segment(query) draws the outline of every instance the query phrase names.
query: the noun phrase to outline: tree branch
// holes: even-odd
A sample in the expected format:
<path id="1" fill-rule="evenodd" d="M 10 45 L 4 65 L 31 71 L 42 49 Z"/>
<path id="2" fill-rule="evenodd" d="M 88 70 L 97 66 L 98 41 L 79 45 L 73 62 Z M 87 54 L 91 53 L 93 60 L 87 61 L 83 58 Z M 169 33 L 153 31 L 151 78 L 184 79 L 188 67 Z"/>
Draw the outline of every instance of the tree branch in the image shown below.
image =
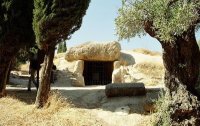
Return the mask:
<path id="1" fill-rule="evenodd" d="M 168 4 L 168 7 L 172 6 L 172 5 L 178 1 L 179 0 L 170 0 Z"/>
<path id="2" fill-rule="evenodd" d="M 147 32 L 151 37 L 155 37 L 156 35 L 155 30 L 153 28 L 153 22 L 151 21 L 145 21 L 144 24 L 144 28 L 145 32 Z"/>

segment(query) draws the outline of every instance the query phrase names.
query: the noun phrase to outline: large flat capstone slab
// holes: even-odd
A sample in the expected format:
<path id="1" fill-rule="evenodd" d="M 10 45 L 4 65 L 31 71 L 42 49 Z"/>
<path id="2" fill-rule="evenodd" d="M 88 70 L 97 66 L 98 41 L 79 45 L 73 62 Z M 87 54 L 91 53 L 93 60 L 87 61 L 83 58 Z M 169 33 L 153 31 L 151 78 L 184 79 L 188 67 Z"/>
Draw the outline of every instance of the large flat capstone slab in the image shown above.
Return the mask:
<path id="1" fill-rule="evenodd" d="M 113 83 L 106 85 L 105 93 L 107 97 L 113 97 L 128 96 L 137 96 L 146 95 L 146 91 L 145 87 L 143 83 L 119 83 L 121 84 L 117 83 Z"/>

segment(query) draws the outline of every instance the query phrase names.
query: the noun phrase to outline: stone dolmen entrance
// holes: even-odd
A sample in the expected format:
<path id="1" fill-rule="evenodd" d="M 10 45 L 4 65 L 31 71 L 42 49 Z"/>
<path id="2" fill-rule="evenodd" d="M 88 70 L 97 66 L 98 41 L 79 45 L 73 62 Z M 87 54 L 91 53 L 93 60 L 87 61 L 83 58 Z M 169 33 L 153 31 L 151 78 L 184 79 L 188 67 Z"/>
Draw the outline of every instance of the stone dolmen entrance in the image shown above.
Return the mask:
<path id="1" fill-rule="evenodd" d="M 85 85 L 105 85 L 112 82 L 113 63 L 113 61 L 103 61 L 105 62 L 101 61 L 102 62 L 96 61 L 85 61 L 84 64 L 84 69 L 83 74 L 85 81 Z"/>
<path id="2" fill-rule="evenodd" d="M 81 45 L 75 47 L 71 47 L 66 53 L 65 58 L 68 62 L 73 62 L 74 66 L 72 72 L 73 77 L 73 81 L 72 86 L 77 86 L 82 87 L 86 85 L 106 85 L 110 83 L 129 83 L 134 81 L 134 79 L 128 71 L 129 71 L 127 67 L 132 65 L 136 62 L 135 61 L 132 55 L 125 53 L 121 52 L 121 45 L 117 42 L 113 41 L 113 42 L 102 43 L 102 42 L 98 43 L 94 42 L 88 42 Z"/>
<path id="3" fill-rule="evenodd" d="M 118 42 L 98 43 L 92 42 L 88 42 L 79 46 L 70 48 L 66 53 L 65 58 L 68 61 L 76 61 L 76 64 L 74 68 L 74 72 L 72 73 L 76 74 L 77 82 L 80 82 L 75 85 L 76 86 L 95 85 L 104 85 L 108 84 L 112 82 L 112 75 L 114 68 L 114 62 L 118 61 L 120 58 L 121 51 L 121 47 L 119 43 Z"/>

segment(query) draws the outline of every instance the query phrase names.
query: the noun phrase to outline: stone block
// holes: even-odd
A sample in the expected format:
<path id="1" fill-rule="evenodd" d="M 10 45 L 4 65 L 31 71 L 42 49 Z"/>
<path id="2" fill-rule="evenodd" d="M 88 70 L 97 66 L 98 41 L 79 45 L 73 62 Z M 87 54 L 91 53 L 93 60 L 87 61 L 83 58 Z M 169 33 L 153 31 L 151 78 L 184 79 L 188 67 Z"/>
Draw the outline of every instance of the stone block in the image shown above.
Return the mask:
<path id="1" fill-rule="evenodd" d="M 146 95 L 146 91 L 145 87 L 143 83 L 114 83 L 106 85 L 105 93 L 107 97 L 112 97 L 127 96 L 137 96 Z"/>

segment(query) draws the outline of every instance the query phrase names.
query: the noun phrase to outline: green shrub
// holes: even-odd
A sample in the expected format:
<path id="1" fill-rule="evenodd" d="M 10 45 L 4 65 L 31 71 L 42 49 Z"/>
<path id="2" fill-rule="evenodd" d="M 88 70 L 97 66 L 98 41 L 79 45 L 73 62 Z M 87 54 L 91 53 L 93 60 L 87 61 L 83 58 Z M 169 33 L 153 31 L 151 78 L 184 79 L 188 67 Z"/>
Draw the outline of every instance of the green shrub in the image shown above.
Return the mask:
<path id="1" fill-rule="evenodd" d="M 160 96 L 158 100 L 156 102 L 156 113 L 154 114 L 154 118 L 151 119 L 154 119 L 150 122 L 152 122 L 154 126 L 170 126 L 171 122 L 170 117 L 170 97 L 169 99 L 168 95 L 165 94 L 163 90 L 160 94 Z"/>

